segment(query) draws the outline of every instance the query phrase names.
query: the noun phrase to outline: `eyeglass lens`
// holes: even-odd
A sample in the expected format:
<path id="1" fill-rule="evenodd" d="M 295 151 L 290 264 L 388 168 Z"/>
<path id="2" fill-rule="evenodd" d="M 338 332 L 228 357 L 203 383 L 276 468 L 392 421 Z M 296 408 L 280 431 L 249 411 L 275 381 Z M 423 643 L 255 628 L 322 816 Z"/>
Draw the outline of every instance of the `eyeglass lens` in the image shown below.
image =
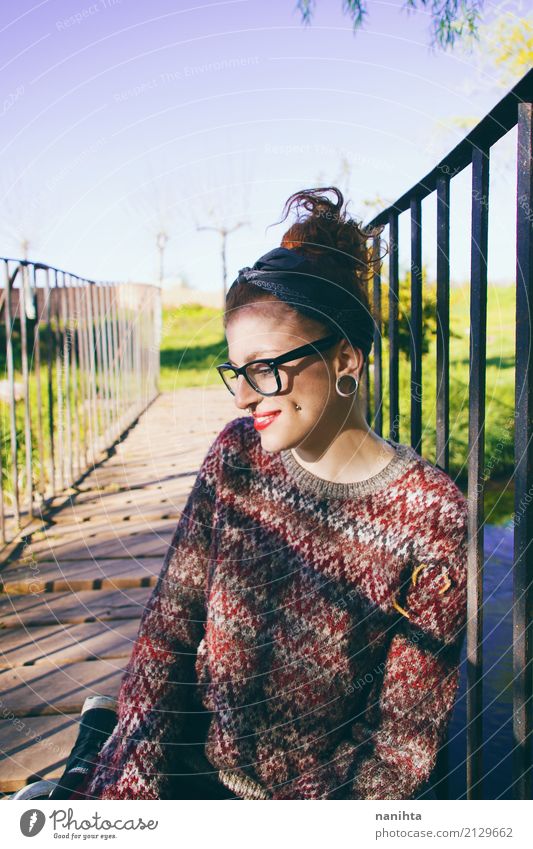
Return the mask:
<path id="1" fill-rule="evenodd" d="M 269 393 L 277 391 L 277 383 L 274 369 L 263 363 L 256 363 L 248 366 L 246 370 L 246 375 L 253 385 L 259 392 Z M 222 370 L 222 376 L 229 390 L 235 395 L 237 380 L 237 375 L 233 370 L 227 369 Z"/>

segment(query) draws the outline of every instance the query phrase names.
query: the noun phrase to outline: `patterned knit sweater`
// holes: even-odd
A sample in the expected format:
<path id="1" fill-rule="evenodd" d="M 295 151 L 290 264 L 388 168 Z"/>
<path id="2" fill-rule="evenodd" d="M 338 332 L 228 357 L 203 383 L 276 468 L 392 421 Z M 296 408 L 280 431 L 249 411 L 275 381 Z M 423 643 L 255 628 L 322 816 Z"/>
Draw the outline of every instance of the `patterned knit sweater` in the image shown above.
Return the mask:
<path id="1" fill-rule="evenodd" d="M 169 780 L 192 761 L 232 789 L 239 798 L 288 799 L 413 799 L 432 773 L 457 694 L 459 655 L 466 621 L 467 501 L 451 478 L 407 445 L 387 440 L 396 452 L 385 468 L 364 482 L 336 483 L 323 480 L 302 467 L 289 450 L 266 453 L 250 417 L 238 417 L 225 426 L 208 450 L 172 539 L 157 582 L 147 604 L 120 689 L 117 722 L 84 786 L 89 797 L 107 799 L 170 799 Z"/>

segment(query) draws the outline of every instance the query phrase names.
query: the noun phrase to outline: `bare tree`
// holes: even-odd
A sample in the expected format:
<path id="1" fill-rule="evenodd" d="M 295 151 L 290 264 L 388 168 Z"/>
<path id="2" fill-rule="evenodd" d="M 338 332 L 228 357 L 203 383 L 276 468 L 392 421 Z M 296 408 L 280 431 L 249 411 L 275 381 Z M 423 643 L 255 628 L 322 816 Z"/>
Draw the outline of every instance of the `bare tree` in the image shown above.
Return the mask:
<path id="1" fill-rule="evenodd" d="M 4 176 L 0 190 L 0 255 L 10 254 L 21 259 L 37 258 L 37 252 L 42 248 L 47 220 L 49 216 L 45 214 L 52 192 L 45 186 L 36 191 L 30 181 L 23 162 L 12 166 L 8 173 L 17 175 L 15 179 Z"/>
<path id="2" fill-rule="evenodd" d="M 147 166 L 148 176 L 128 199 L 125 205 L 130 215 L 134 217 L 148 237 L 155 252 L 159 285 L 163 285 L 167 275 L 167 246 L 176 236 L 184 225 L 180 202 L 183 191 L 176 185 L 176 181 L 172 174 L 173 169 L 170 165 L 161 167 L 156 172 L 153 163 L 149 162 Z"/>
<path id="3" fill-rule="evenodd" d="M 197 209 L 193 215 L 197 231 L 209 231 L 217 233 L 221 238 L 221 270 L 223 294 L 225 301 L 227 290 L 227 244 L 228 236 L 243 227 L 249 225 L 249 212 L 252 182 L 252 169 L 250 157 L 239 151 L 238 155 L 230 155 L 213 160 L 202 169 L 196 200 Z"/>

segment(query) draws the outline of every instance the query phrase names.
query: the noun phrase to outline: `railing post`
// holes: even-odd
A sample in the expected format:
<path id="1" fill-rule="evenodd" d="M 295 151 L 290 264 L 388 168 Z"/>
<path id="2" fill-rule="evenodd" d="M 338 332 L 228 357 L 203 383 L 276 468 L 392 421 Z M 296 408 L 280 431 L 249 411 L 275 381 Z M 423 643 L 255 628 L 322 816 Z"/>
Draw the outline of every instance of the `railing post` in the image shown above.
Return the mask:
<path id="1" fill-rule="evenodd" d="M 436 463 L 448 473 L 449 469 L 449 336 L 450 332 L 449 319 L 450 279 L 450 178 L 446 175 L 439 178 L 437 182 L 437 260 L 436 264 L 437 282 L 437 328 L 436 347 L 437 363 L 436 386 Z"/>
<path id="2" fill-rule="evenodd" d="M 533 790 L 531 743 L 533 700 L 532 695 L 532 671 L 533 552 L 531 546 L 533 539 L 533 507 L 531 495 L 533 491 L 533 368 L 531 364 L 533 336 L 533 241 L 532 232 L 533 210 L 533 179 L 532 164 L 533 148 L 532 125 L 532 102 L 518 103 L 517 199 L 516 308 L 515 446 L 514 584 L 513 589 L 513 695 L 514 771 L 515 794 L 518 799 L 531 799 Z"/>
<path id="3" fill-rule="evenodd" d="M 381 239 L 378 235 L 373 238 L 373 301 L 373 309 L 375 322 L 373 346 L 374 352 L 373 380 L 374 422 L 373 427 L 380 437 L 383 433 L 383 391 L 382 368 L 382 309 L 381 286 L 381 264 L 377 264 L 376 258 L 380 256 L 381 246 Z"/>
<path id="4" fill-rule="evenodd" d="M 422 217 L 421 200 L 416 194 L 411 200 L 410 206 L 411 216 L 411 314 L 410 343 L 410 352 L 411 368 L 410 391 L 411 445 L 418 453 L 422 452 L 421 442 L 422 438 Z"/>
<path id="5" fill-rule="evenodd" d="M 41 316 L 39 290 L 37 286 L 37 275 L 35 266 L 32 267 L 33 281 L 33 291 L 35 292 L 36 312 L 36 320 L 34 332 L 33 350 L 34 368 L 36 384 L 37 424 L 38 431 L 37 432 L 39 463 L 39 491 L 42 505 L 46 496 L 46 472 L 44 456 L 44 437 L 43 426 L 42 403 L 41 370 L 40 347 L 41 342 L 40 331 Z"/>
<path id="6" fill-rule="evenodd" d="M 472 155 L 472 219 L 471 244 L 470 360 L 468 483 L 469 531 L 468 564 L 467 680 L 467 799 L 482 799 L 482 784 L 483 704 L 482 700 L 483 670 L 482 636 L 483 628 L 483 579 L 484 459 L 487 282 L 489 153 L 476 147 Z"/>
<path id="7" fill-rule="evenodd" d="M 33 519 L 33 480 L 32 447 L 31 408 L 28 354 L 26 313 L 28 293 L 28 269 L 26 264 L 21 265 L 19 296 L 19 311 L 21 338 L 22 371 L 24 390 L 24 435 L 26 466 L 26 485 L 28 505 L 28 517 Z"/>
<path id="8" fill-rule="evenodd" d="M 54 318 L 56 323 L 55 334 L 55 352 L 56 374 L 57 402 L 57 449 L 56 453 L 57 461 L 57 468 L 59 473 L 58 480 L 58 487 L 61 492 L 64 487 L 65 474 L 64 463 L 64 403 L 63 380 L 62 350 L 61 329 L 61 291 L 59 285 L 59 276 L 60 272 L 56 269 L 53 293 L 55 303 L 54 308 Z"/>
<path id="9" fill-rule="evenodd" d="M 390 439 L 398 441 L 400 437 L 399 416 L 399 346 L 398 323 L 399 288 L 399 278 L 398 213 L 391 211 L 389 219 L 389 241 L 390 245 L 389 268 L 389 380 L 390 426 Z"/>
<path id="10" fill-rule="evenodd" d="M 14 379 L 15 381 L 12 334 L 11 294 L 13 281 L 17 273 L 17 269 L 11 278 L 9 271 L 9 264 L 5 260 L 5 281 L 6 285 L 5 306 L 6 352 L 9 388 L 11 452 L 14 518 L 16 526 L 20 527 L 20 510 L 18 478 L 17 437 Z"/>

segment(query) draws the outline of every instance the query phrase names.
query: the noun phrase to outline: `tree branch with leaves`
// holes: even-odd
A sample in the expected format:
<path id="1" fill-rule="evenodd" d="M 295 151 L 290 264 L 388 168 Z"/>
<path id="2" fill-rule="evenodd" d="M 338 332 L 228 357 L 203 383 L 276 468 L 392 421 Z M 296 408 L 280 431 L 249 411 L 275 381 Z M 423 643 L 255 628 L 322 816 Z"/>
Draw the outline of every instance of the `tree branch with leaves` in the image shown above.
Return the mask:
<path id="1" fill-rule="evenodd" d="M 484 5 L 484 0 L 406 0 L 401 10 L 410 12 L 422 8 L 428 10 L 431 18 L 432 47 L 436 45 L 442 48 L 453 47 L 457 39 L 467 36 L 476 37 L 481 11 Z M 352 18 L 354 33 L 362 26 L 368 14 L 367 4 L 366 0 L 343 0 L 342 5 L 343 14 L 347 14 Z M 307 25 L 311 22 L 317 0 L 298 0 L 296 8 L 301 13 L 303 23 Z"/>

